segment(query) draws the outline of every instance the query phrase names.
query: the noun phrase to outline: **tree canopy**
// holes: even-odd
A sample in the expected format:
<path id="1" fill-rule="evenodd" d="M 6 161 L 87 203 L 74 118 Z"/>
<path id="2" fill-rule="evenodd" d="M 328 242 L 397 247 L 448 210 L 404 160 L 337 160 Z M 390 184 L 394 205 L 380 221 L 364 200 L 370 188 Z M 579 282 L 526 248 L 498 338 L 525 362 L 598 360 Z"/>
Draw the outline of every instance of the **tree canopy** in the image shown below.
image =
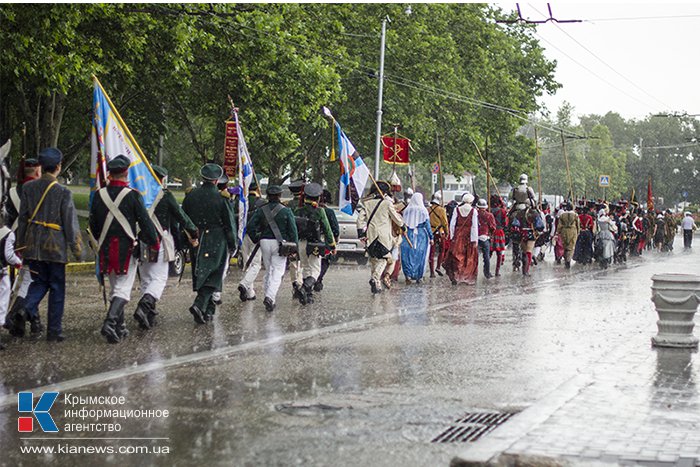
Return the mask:
<path id="1" fill-rule="evenodd" d="M 337 177 L 337 168 L 329 165 L 326 152 L 330 142 L 330 128 L 318 111 L 322 104 L 330 107 L 367 162 L 373 161 L 378 78 L 379 33 L 383 17 L 391 18 L 387 34 L 383 127 L 386 134 L 398 123 L 416 148 L 412 158 L 420 167 L 435 161 L 439 139 L 445 170 L 456 173 L 481 167 L 474 145 L 483 148 L 488 138 L 494 176 L 510 180 L 534 164 L 534 143 L 516 131 L 537 108 L 537 97 L 558 89 L 553 77 L 555 64 L 545 58 L 530 26 L 500 26 L 493 21 L 504 12 L 483 4 L 412 4 L 410 10 L 402 4 L 84 4 L 0 5 L 0 37 L 4 62 L 0 75 L 0 139 L 20 140 L 23 123 L 27 133 L 26 153 L 31 154 L 48 145 L 57 145 L 66 152 L 68 168 L 85 179 L 88 167 L 92 74 L 98 76 L 149 158 L 156 161 L 161 135 L 164 142 L 164 163 L 175 176 L 188 177 L 204 160 L 222 161 L 224 124 L 229 115 L 228 95 L 237 106 L 257 172 L 277 180 L 304 174 L 317 179 Z M 21 145 L 15 143 L 13 159 L 17 159 Z"/>

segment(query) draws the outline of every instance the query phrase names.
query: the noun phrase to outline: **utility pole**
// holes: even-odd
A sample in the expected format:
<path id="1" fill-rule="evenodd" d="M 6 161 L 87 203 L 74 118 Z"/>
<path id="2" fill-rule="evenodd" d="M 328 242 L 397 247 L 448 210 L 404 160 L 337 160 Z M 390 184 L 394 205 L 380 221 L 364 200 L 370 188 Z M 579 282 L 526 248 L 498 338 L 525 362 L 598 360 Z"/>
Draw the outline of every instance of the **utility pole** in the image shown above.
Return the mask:
<path id="1" fill-rule="evenodd" d="M 381 146 L 382 111 L 383 99 L 384 64 L 386 33 L 386 25 L 390 20 L 388 16 L 382 20 L 381 42 L 380 49 L 380 63 L 379 76 L 378 99 L 377 120 L 375 154 L 375 164 L 374 175 L 375 179 L 379 179 L 379 165 Z"/>

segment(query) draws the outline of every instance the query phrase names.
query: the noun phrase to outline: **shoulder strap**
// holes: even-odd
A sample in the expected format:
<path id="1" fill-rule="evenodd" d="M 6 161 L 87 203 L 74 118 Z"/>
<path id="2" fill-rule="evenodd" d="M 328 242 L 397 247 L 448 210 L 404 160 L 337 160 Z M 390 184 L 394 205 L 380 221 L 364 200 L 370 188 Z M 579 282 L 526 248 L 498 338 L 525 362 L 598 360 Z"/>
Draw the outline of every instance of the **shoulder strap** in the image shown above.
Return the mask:
<path id="1" fill-rule="evenodd" d="M 46 197 L 48 193 L 53 186 L 57 184 L 57 181 L 52 181 L 47 187 L 44 191 L 30 218 L 29 218 L 28 222 L 32 222 L 36 216 Z"/>
<path id="2" fill-rule="evenodd" d="M 283 241 L 281 233 L 274 217 L 280 212 L 283 207 L 281 204 L 276 206 L 272 211 L 269 207 L 269 204 L 265 204 L 261 209 L 278 243 Z"/>
<path id="3" fill-rule="evenodd" d="M 12 230 L 8 227 L 6 226 L 4 226 L 0 228 L 0 241 L 4 240 L 7 236 Z"/>
<path id="4" fill-rule="evenodd" d="M 367 224 L 368 229 L 370 224 L 374 216 L 377 211 L 377 210 L 380 205 L 384 200 L 384 198 L 381 198 L 371 213 L 368 219 Z"/>
<path id="5" fill-rule="evenodd" d="M 101 247 L 107 235 L 107 232 L 113 220 L 116 219 L 126 234 L 132 241 L 136 239 L 136 237 L 129 223 L 122 212 L 118 209 L 124 198 L 128 195 L 131 189 L 122 189 L 113 202 L 110 198 L 106 188 L 101 188 L 98 193 L 109 211 L 104 223 L 98 243 L 98 249 Z"/>
<path id="6" fill-rule="evenodd" d="M 148 210 L 149 217 L 153 223 L 160 236 L 162 237 L 164 233 L 164 229 L 155 215 L 155 210 L 162 199 L 164 195 L 164 191 L 162 188 L 158 193 L 151 206 Z"/>

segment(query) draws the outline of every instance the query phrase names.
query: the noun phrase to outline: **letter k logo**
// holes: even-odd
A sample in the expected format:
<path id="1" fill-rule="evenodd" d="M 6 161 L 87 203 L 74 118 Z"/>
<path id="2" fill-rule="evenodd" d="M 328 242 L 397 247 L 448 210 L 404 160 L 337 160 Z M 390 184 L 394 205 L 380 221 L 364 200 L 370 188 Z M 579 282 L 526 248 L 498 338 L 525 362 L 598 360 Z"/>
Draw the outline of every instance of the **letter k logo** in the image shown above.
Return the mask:
<path id="1" fill-rule="evenodd" d="M 59 392 L 46 392 L 42 394 L 35 407 L 32 392 L 20 392 L 18 395 L 18 411 L 21 413 L 31 412 L 34 416 L 43 432 L 57 432 L 59 431 L 49 412 L 58 396 Z M 33 421 L 32 417 L 19 417 L 18 422 L 18 432 L 33 432 Z"/>

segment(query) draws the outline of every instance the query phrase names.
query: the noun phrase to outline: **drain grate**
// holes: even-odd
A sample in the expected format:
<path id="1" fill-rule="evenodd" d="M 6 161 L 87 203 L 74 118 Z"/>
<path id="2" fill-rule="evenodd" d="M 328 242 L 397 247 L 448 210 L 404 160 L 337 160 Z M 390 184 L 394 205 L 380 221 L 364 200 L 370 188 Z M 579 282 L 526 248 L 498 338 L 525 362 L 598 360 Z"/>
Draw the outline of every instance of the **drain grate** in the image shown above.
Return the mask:
<path id="1" fill-rule="evenodd" d="M 453 425 L 435 437 L 431 442 L 436 443 L 463 442 L 472 442 L 476 441 L 502 424 L 512 417 L 516 413 L 480 412 L 468 413 L 456 420 Z"/>

